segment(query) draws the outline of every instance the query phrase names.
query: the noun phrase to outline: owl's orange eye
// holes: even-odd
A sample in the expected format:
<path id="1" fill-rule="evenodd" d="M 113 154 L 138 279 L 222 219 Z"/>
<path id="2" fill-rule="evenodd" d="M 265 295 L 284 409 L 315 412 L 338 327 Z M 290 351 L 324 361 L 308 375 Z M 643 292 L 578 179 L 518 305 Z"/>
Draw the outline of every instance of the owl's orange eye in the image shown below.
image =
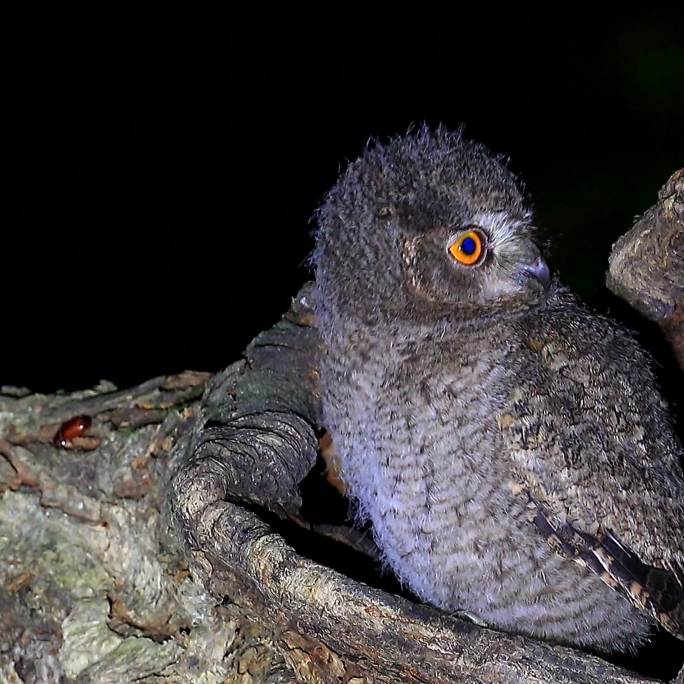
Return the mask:
<path id="1" fill-rule="evenodd" d="M 469 230 L 457 238 L 449 247 L 449 251 L 452 257 L 459 262 L 465 265 L 475 265 L 481 260 L 484 250 L 484 239 L 481 233 L 476 230 Z"/>

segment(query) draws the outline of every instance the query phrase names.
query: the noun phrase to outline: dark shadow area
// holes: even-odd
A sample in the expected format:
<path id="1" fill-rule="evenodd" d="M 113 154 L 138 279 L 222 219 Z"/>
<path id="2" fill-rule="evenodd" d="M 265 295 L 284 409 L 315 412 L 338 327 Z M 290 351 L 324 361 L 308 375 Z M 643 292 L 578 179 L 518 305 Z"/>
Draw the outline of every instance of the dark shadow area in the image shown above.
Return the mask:
<path id="1" fill-rule="evenodd" d="M 317 533 L 306 530 L 293 524 L 280 525 L 278 530 L 300 554 L 326 566 L 330 567 L 355 580 L 376 588 L 396 594 L 415 602 L 420 602 L 413 594 L 401 585 L 389 569 L 384 569 L 377 559 L 356 550 L 350 546 Z M 360 531 L 372 539 L 371 527 L 367 524 L 360 528 L 355 528 L 352 504 L 327 482 L 324 475 L 325 466 L 321 458 L 300 485 L 303 504 L 300 513 L 303 519 L 311 525 L 333 525 Z"/>
<path id="2" fill-rule="evenodd" d="M 684 643 L 678 640 L 661 629 L 658 629 L 649 643 L 641 647 L 635 655 L 624 655 L 600 656 L 609 661 L 645 676 L 651 677 L 668 682 L 676 676 L 684 664 Z"/>

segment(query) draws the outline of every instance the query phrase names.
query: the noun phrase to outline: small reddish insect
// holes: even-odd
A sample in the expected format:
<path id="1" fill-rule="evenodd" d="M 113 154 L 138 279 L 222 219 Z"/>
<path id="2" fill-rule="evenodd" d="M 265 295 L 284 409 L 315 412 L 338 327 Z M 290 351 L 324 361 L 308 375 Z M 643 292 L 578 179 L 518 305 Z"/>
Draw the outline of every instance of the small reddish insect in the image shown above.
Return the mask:
<path id="1" fill-rule="evenodd" d="M 83 436 L 92 424 L 92 419 L 86 415 L 81 415 L 73 418 L 63 423 L 54 437 L 53 442 L 57 447 L 64 448 L 69 447 L 74 439 Z"/>

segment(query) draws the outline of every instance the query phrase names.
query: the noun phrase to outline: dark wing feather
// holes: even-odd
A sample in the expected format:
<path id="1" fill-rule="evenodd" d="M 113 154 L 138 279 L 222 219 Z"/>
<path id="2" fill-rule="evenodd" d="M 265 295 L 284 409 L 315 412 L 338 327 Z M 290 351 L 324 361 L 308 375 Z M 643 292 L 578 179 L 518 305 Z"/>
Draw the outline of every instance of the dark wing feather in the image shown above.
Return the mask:
<path id="1" fill-rule="evenodd" d="M 531 520 L 541 535 L 546 539 L 550 546 L 567 558 L 581 565 L 599 577 L 604 583 L 624 596 L 636 607 L 650 614 L 668 631 L 678 638 L 684 640 L 684 586 L 676 571 L 667 570 L 646 564 L 634 553 L 625 547 L 610 530 L 603 531 L 598 537 L 579 530 L 568 524 L 558 529 L 552 524 L 546 511 L 530 497 Z"/>

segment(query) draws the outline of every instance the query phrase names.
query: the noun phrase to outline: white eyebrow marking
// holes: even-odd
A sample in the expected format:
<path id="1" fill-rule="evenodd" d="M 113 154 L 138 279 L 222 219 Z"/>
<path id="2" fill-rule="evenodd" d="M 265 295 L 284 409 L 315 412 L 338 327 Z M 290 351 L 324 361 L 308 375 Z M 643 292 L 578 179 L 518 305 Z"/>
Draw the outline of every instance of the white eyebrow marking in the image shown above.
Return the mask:
<path id="1" fill-rule="evenodd" d="M 511 217 L 506 211 L 484 211 L 476 213 L 473 217 L 473 224 L 484 229 L 488 232 L 491 244 L 500 245 L 513 237 L 517 230 L 527 224 L 531 217 L 531 213 L 526 213 L 522 220 Z"/>

